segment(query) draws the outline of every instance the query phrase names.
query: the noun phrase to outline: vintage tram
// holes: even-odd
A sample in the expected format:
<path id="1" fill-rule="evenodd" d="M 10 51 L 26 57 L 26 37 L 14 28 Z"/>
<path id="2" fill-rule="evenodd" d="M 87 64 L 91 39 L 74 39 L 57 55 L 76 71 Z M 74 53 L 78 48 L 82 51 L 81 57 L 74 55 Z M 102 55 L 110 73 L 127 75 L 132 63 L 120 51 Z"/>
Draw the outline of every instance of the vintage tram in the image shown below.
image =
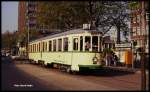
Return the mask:
<path id="1" fill-rule="evenodd" d="M 35 61 L 35 63 L 40 63 L 46 65 L 50 65 L 53 67 L 61 69 L 65 69 L 67 72 L 74 71 L 80 71 L 80 70 L 85 68 L 88 69 L 98 69 L 102 67 L 102 65 L 100 61 L 101 55 L 100 57 L 102 48 L 101 46 L 102 40 L 101 42 L 102 36 L 101 32 L 95 30 L 85 29 L 73 29 L 75 30 L 71 30 L 64 32 L 60 33 L 44 37 L 34 40 L 30 41 L 28 45 L 29 45 L 29 60 L 31 61 Z"/>

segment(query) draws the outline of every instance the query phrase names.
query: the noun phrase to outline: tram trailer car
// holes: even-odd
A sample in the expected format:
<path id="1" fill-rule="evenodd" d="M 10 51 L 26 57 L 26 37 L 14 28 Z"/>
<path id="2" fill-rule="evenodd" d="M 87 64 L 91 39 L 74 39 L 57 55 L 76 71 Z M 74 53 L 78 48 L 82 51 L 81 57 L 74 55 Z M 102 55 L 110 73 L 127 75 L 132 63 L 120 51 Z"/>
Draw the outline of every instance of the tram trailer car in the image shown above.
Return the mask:
<path id="1" fill-rule="evenodd" d="M 94 30 L 76 29 L 72 30 L 56 34 L 48 36 L 34 40 L 30 42 L 29 43 L 29 60 L 31 61 L 35 61 L 35 63 L 46 65 L 50 65 L 53 67 L 61 69 L 61 70 L 64 69 L 68 72 L 75 71 L 79 71 L 82 69 L 98 69 L 102 67 L 101 60 L 100 62 L 101 54 L 101 38 L 102 40 L 101 32 Z"/>

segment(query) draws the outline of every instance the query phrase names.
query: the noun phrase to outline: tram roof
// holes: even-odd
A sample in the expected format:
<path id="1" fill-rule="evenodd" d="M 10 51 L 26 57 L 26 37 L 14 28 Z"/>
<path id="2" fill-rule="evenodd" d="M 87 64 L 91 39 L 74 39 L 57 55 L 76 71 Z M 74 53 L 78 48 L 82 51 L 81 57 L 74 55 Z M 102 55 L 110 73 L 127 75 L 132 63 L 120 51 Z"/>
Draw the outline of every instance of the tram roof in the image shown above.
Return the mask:
<path id="1" fill-rule="evenodd" d="M 93 33 L 101 33 L 101 31 L 94 30 L 84 29 L 80 29 L 82 28 L 78 29 L 75 29 L 63 32 L 51 35 L 49 35 L 45 37 L 43 37 L 30 41 L 31 42 L 43 40 L 56 37 L 68 35 L 73 34 L 78 34 L 87 32 L 91 33 L 95 32 Z"/>

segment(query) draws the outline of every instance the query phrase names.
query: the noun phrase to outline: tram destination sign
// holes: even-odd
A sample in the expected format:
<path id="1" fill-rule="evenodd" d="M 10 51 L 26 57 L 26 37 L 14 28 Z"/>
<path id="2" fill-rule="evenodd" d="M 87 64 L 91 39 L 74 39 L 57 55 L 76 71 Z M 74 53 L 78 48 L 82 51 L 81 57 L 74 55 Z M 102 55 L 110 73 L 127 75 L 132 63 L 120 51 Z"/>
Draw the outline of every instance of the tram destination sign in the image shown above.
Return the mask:
<path id="1" fill-rule="evenodd" d="M 115 47 L 118 48 L 131 48 L 131 43 L 128 43 L 124 44 L 115 44 Z"/>

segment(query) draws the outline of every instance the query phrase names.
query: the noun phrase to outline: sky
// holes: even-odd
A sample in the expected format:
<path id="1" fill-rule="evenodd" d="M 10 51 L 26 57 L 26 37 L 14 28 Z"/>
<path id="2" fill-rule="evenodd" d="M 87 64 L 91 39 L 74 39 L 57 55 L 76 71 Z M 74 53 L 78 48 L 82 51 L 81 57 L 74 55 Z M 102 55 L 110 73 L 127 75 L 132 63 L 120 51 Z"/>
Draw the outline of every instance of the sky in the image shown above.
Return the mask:
<path id="1" fill-rule="evenodd" d="M 3 33 L 7 31 L 8 30 L 11 32 L 15 32 L 13 31 L 18 30 L 18 2 L 16 1 L 4 1 L 0 4 L 2 4 L 2 14 L 1 12 L 2 16 L 1 15 L 2 19 L 1 17 L 2 21 L 2 31 L 1 29 L 2 33 Z"/>

